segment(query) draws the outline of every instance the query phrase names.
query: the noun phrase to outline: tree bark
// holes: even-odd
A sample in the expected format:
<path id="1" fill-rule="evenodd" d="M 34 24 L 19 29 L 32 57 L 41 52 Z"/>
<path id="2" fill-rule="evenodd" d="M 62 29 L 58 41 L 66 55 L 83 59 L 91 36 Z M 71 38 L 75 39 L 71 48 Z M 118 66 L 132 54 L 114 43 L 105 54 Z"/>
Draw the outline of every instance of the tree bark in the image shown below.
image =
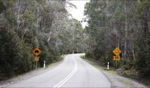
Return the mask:
<path id="1" fill-rule="evenodd" d="M 127 58 L 127 38 L 128 32 L 128 28 L 127 15 L 127 1 L 125 0 L 125 36 L 124 49 L 124 58 Z"/>
<path id="2" fill-rule="evenodd" d="M 148 9 L 148 22 L 147 20 L 148 28 L 148 33 L 150 33 L 150 9 Z"/>

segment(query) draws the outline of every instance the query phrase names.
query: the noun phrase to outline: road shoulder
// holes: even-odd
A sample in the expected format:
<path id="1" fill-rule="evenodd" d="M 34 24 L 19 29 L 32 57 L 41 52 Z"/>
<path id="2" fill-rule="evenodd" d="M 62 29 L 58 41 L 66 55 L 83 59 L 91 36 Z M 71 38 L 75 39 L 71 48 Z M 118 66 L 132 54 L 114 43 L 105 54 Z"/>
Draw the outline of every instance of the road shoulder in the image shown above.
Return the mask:
<path id="1" fill-rule="evenodd" d="M 0 81 L 0 87 L 6 86 L 12 84 L 16 83 L 22 80 L 29 79 L 29 78 L 37 76 L 45 72 L 49 71 L 49 70 L 54 68 L 63 62 L 64 59 L 61 60 L 57 62 L 51 63 L 51 64 L 46 66 L 46 68 L 39 68 L 35 69 L 23 74 L 16 76 L 6 80 Z"/>
<path id="2" fill-rule="evenodd" d="M 106 68 L 101 66 L 97 63 L 96 62 L 91 60 L 83 59 L 85 61 L 92 65 L 101 71 L 110 81 L 112 85 L 112 88 L 121 88 L 122 87 L 127 88 L 125 87 L 132 88 L 138 88 L 136 87 L 145 88 L 149 88 L 144 85 L 137 82 L 136 81 L 129 78 L 124 77 L 119 75 L 118 73 L 117 75 L 117 72 L 113 70 L 106 70 Z"/>

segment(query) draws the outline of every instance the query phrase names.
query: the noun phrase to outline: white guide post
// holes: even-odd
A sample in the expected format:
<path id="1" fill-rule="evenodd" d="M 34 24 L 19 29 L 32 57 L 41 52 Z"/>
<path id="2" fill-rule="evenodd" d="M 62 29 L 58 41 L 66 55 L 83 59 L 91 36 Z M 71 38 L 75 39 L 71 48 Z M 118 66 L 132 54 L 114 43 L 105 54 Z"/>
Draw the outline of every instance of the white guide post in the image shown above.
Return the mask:
<path id="1" fill-rule="evenodd" d="M 44 62 L 44 69 L 45 67 L 45 60 Z"/>
<path id="2" fill-rule="evenodd" d="M 107 64 L 107 70 L 109 70 L 109 61 Z"/>

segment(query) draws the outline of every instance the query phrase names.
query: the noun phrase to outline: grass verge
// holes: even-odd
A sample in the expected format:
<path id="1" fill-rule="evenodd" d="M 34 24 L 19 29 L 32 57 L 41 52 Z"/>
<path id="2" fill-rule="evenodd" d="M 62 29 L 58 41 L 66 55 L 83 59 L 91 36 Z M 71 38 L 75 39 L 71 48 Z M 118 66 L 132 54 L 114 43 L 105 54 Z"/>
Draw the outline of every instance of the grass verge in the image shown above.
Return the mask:
<path id="1" fill-rule="evenodd" d="M 140 84 L 142 83 L 140 83 L 136 80 L 132 80 L 128 78 L 127 79 L 125 75 L 125 78 L 122 74 L 121 76 L 119 72 L 118 74 L 118 70 L 114 70 L 114 68 L 110 67 L 109 71 L 108 69 L 107 71 L 107 66 L 105 66 L 101 65 L 98 61 L 90 58 L 85 58 L 85 56 L 84 55 L 80 56 L 82 59 L 90 64 L 101 71 L 103 74 L 104 72 L 104 74 L 109 80 L 112 84 L 112 88 L 126 87 L 129 88 L 129 87 L 132 88 L 138 87 L 142 87 L 145 85 L 141 85 L 145 83 Z"/>
<path id="2" fill-rule="evenodd" d="M 113 70 L 115 69 L 110 67 L 109 71 L 108 69 L 107 71 L 107 66 L 105 67 L 103 66 L 95 60 L 93 59 L 86 59 L 84 55 L 79 56 L 84 60 L 92 65 L 98 69 L 103 71 L 106 72 L 113 74 L 119 74 L 115 71 Z"/>

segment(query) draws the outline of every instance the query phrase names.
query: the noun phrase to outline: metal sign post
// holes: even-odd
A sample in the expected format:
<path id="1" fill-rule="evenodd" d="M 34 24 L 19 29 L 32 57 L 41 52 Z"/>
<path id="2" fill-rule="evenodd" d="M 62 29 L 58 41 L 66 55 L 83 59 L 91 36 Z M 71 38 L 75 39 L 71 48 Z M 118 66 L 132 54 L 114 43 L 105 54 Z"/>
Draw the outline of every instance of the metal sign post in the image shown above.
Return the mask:
<path id="1" fill-rule="evenodd" d="M 116 62 L 115 60 L 116 64 L 115 69 L 117 69 L 117 59 Z"/>
<path id="2" fill-rule="evenodd" d="M 35 61 L 36 63 L 36 70 L 37 68 L 37 61 Z"/>

